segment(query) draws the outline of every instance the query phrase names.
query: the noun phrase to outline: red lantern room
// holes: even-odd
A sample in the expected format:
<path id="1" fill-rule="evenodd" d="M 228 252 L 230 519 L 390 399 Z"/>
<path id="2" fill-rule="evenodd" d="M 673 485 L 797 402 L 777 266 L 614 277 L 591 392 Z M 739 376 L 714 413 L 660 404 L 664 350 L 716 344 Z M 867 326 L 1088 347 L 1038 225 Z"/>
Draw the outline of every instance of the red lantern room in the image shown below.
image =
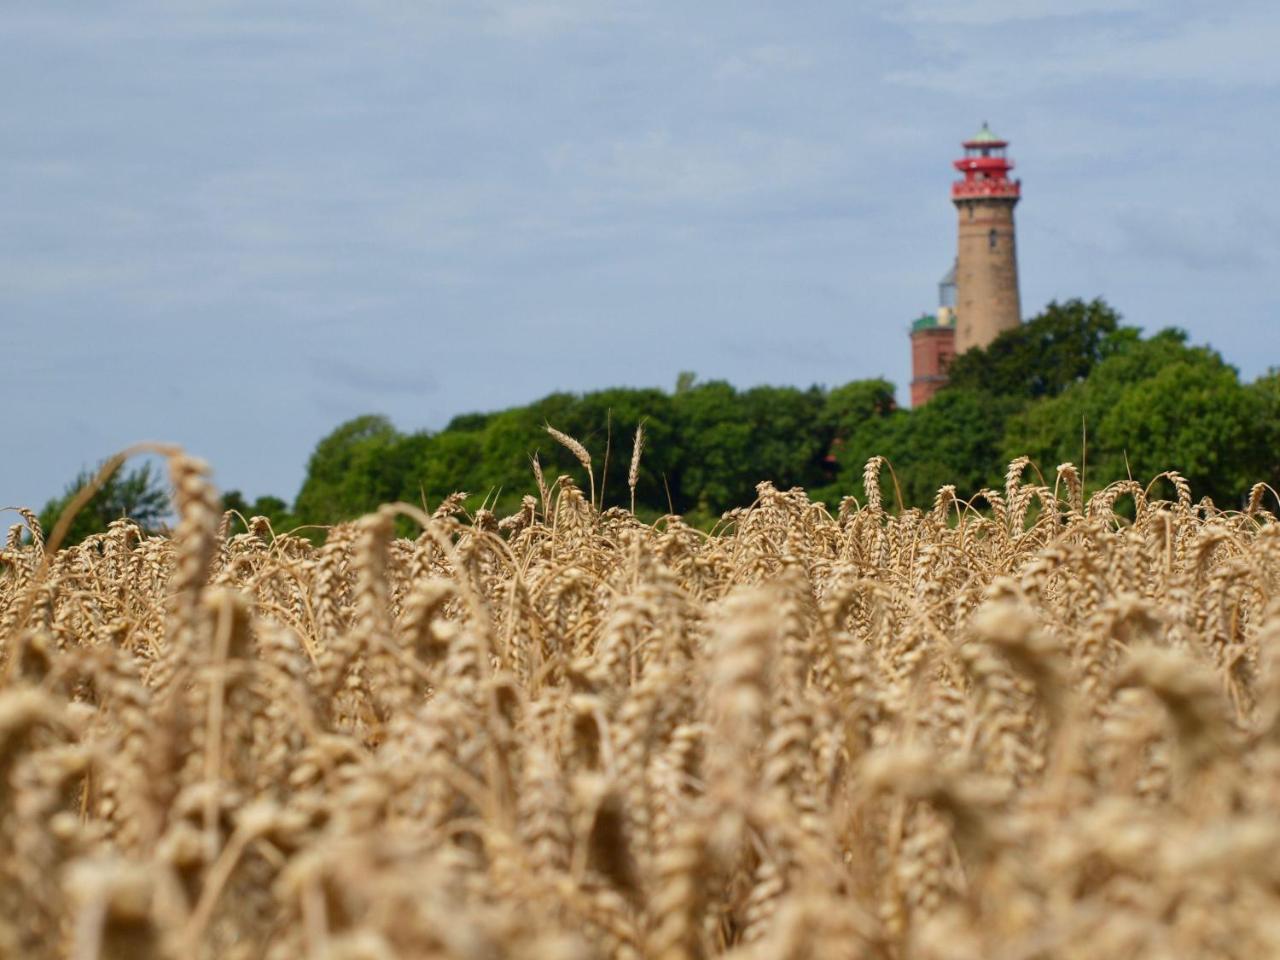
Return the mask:
<path id="1" fill-rule="evenodd" d="M 964 179 L 954 182 L 952 188 L 952 200 L 962 200 L 992 198 L 1004 198 L 1017 199 L 1020 195 L 1020 181 L 1009 179 L 1009 173 L 1015 165 L 1007 156 L 1007 141 L 999 139 L 984 122 L 980 131 L 971 139 L 963 142 L 965 153 L 963 158 L 954 161 L 955 168 L 964 174 Z"/>

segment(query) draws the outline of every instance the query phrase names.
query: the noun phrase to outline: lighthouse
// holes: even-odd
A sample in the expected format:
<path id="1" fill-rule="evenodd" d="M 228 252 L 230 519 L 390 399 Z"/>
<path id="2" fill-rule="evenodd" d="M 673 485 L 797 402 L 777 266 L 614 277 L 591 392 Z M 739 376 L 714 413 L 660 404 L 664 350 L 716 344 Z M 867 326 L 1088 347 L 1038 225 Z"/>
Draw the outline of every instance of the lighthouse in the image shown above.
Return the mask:
<path id="1" fill-rule="evenodd" d="M 952 184 L 951 196 L 958 213 L 957 260 L 939 284 L 939 303 L 936 312 L 924 314 L 911 325 L 912 365 L 911 399 L 913 408 L 926 404 L 947 382 L 947 371 L 952 357 L 975 347 L 985 347 L 1003 331 L 1017 327 L 1021 321 L 1013 210 L 1020 197 L 1020 182 L 1008 176 L 1014 165 L 1007 155 L 1007 142 L 994 134 L 985 122 L 976 135 L 963 142 L 964 156 L 953 163 L 964 177 Z"/>
<path id="2" fill-rule="evenodd" d="M 1007 155 L 1007 142 L 994 134 L 985 123 L 977 134 L 963 143 L 964 156 L 953 164 L 964 176 L 952 185 L 952 200 L 958 212 L 958 241 L 956 267 L 956 353 L 988 345 L 1000 333 L 1020 325 L 1020 305 L 1013 210 L 1020 198 L 1020 182 L 1009 177 L 1013 164 Z"/>

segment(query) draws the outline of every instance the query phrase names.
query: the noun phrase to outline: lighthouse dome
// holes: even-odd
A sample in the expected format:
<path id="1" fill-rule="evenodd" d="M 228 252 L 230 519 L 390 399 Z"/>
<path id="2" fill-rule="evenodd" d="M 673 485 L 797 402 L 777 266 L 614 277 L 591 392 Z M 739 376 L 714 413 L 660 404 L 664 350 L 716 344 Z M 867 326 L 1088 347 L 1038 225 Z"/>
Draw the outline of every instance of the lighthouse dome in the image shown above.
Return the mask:
<path id="1" fill-rule="evenodd" d="M 1003 142 L 989 127 L 985 120 L 980 130 L 971 138 L 969 142 L 976 143 L 985 143 L 989 144 Z"/>

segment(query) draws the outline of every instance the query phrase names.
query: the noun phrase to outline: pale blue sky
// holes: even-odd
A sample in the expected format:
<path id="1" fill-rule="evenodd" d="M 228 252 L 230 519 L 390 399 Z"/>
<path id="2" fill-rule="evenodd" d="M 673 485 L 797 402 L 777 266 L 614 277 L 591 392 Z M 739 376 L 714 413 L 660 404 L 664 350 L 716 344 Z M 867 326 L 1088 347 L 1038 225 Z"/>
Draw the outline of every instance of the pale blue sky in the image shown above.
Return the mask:
<path id="1" fill-rule="evenodd" d="M 383 411 L 403 429 L 438 428 L 457 412 L 504 407 L 560 390 L 672 384 L 682 368 L 739 383 L 830 384 L 885 374 L 907 395 L 909 320 L 934 304 L 936 281 L 955 255 L 950 160 L 983 120 L 1008 139 L 1024 185 L 1017 226 L 1025 314 L 1055 298 L 1103 296 L 1141 327 L 1179 325 L 1214 345 L 1249 378 L 1280 362 L 1280 3 L 1159 0 L 935 0 L 776 3 L 577 0 L 349 0 L 8 2 L 0 31 L 0 396 L 11 441 L 0 477 L 0 503 L 42 503 L 84 465 L 142 438 L 178 442 L 213 462 L 220 486 L 293 498 L 314 442 L 344 418 Z"/>

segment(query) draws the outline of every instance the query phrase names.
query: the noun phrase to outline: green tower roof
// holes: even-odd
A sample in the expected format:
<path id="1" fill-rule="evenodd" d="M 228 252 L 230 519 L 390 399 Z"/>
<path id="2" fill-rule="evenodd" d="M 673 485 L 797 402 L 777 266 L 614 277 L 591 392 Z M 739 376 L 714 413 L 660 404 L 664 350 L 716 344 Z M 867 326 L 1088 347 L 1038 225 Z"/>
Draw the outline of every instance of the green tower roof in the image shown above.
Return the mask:
<path id="1" fill-rule="evenodd" d="M 981 128 L 968 142 L 975 143 L 995 143 L 1004 142 L 991 130 L 985 120 Z"/>

